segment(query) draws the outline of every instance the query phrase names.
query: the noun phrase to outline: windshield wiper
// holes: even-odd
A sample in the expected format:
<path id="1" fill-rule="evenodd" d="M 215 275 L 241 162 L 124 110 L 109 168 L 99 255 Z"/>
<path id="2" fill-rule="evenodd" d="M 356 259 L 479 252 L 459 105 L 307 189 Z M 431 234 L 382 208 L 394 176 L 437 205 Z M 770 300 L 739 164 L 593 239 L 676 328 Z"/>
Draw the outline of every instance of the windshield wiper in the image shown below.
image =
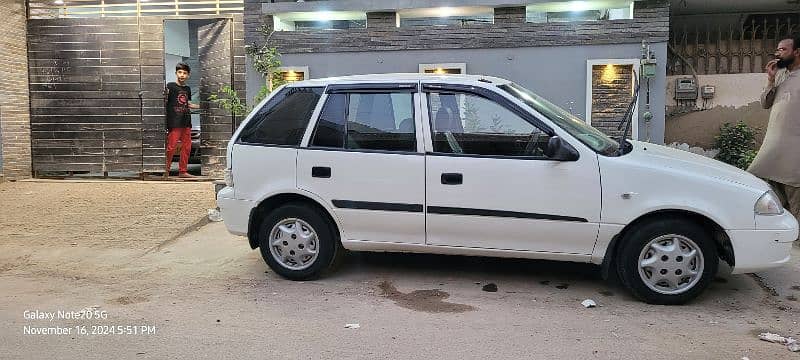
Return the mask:
<path id="1" fill-rule="evenodd" d="M 627 109 L 625 114 L 622 119 L 618 125 L 617 130 L 621 130 L 624 124 L 624 130 L 621 134 L 618 141 L 619 145 L 617 153 L 619 156 L 625 153 L 627 145 L 626 138 L 628 131 L 629 131 L 632 118 L 634 112 L 634 108 L 638 100 L 640 85 L 637 72 L 633 69 L 635 84 L 634 92 L 633 97 Z"/>

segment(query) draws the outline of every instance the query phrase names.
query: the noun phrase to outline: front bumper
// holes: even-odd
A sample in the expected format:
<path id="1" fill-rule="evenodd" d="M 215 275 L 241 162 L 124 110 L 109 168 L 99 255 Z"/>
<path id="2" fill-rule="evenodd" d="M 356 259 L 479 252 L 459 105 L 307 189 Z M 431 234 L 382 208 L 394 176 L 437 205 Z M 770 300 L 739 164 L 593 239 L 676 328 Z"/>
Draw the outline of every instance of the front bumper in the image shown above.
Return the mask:
<path id="1" fill-rule="evenodd" d="M 235 191 L 230 187 L 225 187 L 217 193 L 217 205 L 219 208 L 220 214 L 225 224 L 228 231 L 233 234 L 247 236 L 250 212 L 255 205 L 254 202 L 245 200 L 235 199 L 233 195 Z"/>
<path id="2" fill-rule="evenodd" d="M 793 242 L 798 238 L 798 230 L 796 226 L 794 228 L 785 230 L 726 230 L 733 247 L 735 259 L 735 264 L 732 274 L 751 273 L 756 272 L 780 266 L 789 262 Z"/>

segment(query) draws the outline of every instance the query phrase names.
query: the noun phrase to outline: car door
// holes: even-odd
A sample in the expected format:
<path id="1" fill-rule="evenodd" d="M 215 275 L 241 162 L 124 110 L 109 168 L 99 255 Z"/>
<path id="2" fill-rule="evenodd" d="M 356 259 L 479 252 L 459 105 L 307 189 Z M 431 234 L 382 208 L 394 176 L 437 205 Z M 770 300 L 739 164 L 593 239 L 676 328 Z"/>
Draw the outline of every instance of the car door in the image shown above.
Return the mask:
<path id="1" fill-rule="evenodd" d="M 577 254 L 590 254 L 596 240 L 600 217 L 601 191 L 597 156 L 593 153 L 582 153 L 577 161 L 553 161 L 544 155 L 550 137 L 556 134 L 553 129 L 501 94 L 487 88 L 423 83 L 424 98 L 423 106 L 430 137 L 426 159 L 427 243 L 433 245 Z"/>
<path id="2" fill-rule="evenodd" d="M 300 149 L 297 166 L 297 181 L 300 189 L 314 193 L 329 203 L 342 224 L 342 231 L 346 240 L 425 244 L 424 212 L 425 160 L 421 134 L 416 131 L 420 126 L 418 83 L 398 84 L 359 84 L 328 86 L 321 112 L 308 139 L 307 146 Z"/>

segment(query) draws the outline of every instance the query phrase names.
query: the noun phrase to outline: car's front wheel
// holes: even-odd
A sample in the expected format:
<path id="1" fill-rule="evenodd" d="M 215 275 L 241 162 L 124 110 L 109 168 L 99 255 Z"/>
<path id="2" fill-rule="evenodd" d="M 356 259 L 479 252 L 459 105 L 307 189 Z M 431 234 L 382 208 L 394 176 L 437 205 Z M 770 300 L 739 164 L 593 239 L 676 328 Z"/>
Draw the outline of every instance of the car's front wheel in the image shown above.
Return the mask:
<path id="1" fill-rule="evenodd" d="M 616 263 L 619 275 L 623 283 L 636 297 L 652 304 L 663 304 L 667 305 L 682 304 L 695 298 L 710 284 L 717 271 L 718 261 L 717 249 L 710 234 L 696 223 L 682 219 L 662 219 L 645 222 L 636 226 L 625 235 L 620 246 Z"/>
<path id="2" fill-rule="evenodd" d="M 280 275 L 292 280 L 306 280 L 316 278 L 332 266 L 334 261 L 343 250 L 333 224 L 315 208 L 302 203 L 289 203 L 278 208 L 269 213 L 263 221 L 259 230 L 259 245 L 262 256 L 271 269 Z"/>

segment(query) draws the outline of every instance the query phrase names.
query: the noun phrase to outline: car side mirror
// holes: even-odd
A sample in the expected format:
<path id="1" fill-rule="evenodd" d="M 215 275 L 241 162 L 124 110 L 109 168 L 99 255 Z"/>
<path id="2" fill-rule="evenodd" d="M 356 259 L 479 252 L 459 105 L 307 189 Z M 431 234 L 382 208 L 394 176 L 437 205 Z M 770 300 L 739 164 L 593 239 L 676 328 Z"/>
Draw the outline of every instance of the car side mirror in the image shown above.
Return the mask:
<path id="1" fill-rule="evenodd" d="M 575 148 L 568 143 L 564 141 L 558 136 L 552 136 L 549 140 L 547 146 L 545 150 L 545 154 L 548 159 L 559 161 L 577 161 L 579 158 L 579 154 Z"/>

